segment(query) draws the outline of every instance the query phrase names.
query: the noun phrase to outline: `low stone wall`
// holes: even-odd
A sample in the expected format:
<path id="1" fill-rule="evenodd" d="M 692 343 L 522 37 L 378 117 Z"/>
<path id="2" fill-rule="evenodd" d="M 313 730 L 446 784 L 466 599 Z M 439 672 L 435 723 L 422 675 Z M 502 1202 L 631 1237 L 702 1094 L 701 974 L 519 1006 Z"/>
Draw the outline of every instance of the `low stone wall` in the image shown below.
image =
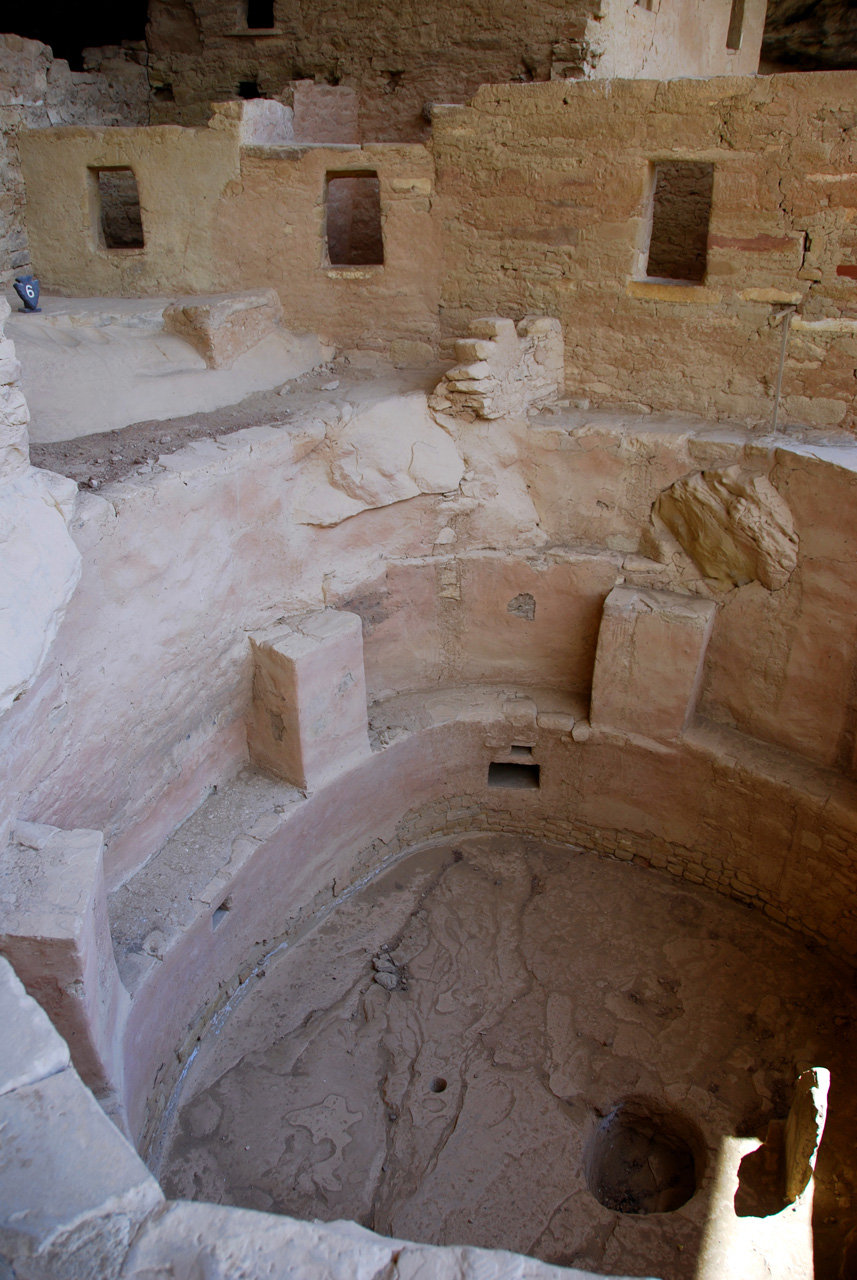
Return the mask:
<path id="1" fill-rule="evenodd" d="M 132 296 L 218 293 L 259 288 L 275 288 L 282 300 L 284 325 L 297 332 L 309 330 L 337 343 L 386 351 L 396 339 L 431 340 L 436 333 L 441 270 L 438 221 L 432 216 L 433 164 L 424 145 L 243 146 L 243 103 L 219 104 L 208 128 L 74 129 L 27 133 L 20 142 L 29 203 L 28 230 L 43 285 L 64 293 Z M 329 255 L 326 230 L 328 176 L 376 175 L 380 186 L 380 235 L 383 242 L 382 264 L 335 264 Z M 132 169 L 137 182 L 145 244 L 140 249 L 107 248 L 98 233 L 97 171 L 116 167 Z"/>
<path id="2" fill-rule="evenodd" d="M 624 0 L 574 0 L 560 8 L 541 0 L 525 13 L 505 7 L 492 12 L 490 33 L 485 32 L 483 13 L 470 1 L 456 5 L 438 4 L 418 12 L 374 8 L 371 25 L 340 0 L 328 0 L 321 8 L 294 0 L 281 0 L 270 14 L 274 25 L 262 33 L 245 26 L 245 15 L 230 4 L 156 0 L 150 6 L 148 36 L 157 121 L 193 125 L 206 122 L 209 101 L 235 94 L 239 82 L 253 78 L 261 93 L 281 96 L 293 74 L 314 77 L 320 87 L 348 88 L 360 103 L 361 138 L 372 140 L 415 140 L 427 135 L 427 103 L 465 101 L 481 84 L 595 76 L 645 76 L 653 78 L 756 73 L 765 12 L 765 0 L 745 0 L 743 28 L 737 41 L 728 41 L 731 0 L 712 0 L 678 7 L 628 3 Z"/>

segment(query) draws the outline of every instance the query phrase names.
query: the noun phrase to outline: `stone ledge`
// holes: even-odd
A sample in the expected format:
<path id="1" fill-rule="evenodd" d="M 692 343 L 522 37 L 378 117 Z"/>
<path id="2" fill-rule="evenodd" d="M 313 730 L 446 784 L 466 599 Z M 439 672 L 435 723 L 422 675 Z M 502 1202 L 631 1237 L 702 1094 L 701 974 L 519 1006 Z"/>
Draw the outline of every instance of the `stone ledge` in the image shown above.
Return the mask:
<path id="1" fill-rule="evenodd" d="M 626 287 L 626 297 L 649 301 L 710 306 L 720 302 L 722 295 L 716 290 L 699 285 L 676 283 L 654 280 L 629 281 Z"/>

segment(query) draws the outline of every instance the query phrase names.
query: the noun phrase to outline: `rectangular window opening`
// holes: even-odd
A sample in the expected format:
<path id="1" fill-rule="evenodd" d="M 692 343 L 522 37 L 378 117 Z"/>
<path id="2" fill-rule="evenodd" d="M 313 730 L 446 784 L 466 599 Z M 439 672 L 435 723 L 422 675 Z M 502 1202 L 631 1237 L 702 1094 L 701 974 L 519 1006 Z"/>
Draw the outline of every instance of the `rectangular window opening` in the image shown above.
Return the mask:
<path id="1" fill-rule="evenodd" d="M 238 97 L 245 100 L 251 100 L 260 98 L 262 96 L 257 80 L 246 80 L 239 82 L 237 90 Z"/>
<path id="2" fill-rule="evenodd" d="M 526 764 L 499 762 L 489 763 L 488 782 L 489 787 L 499 787 L 519 789 L 540 789 L 540 766 L 535 764 Z"/>
<path id="3" fill-rule="evenodd" d="M 216 929 L 223 921 L 232 909 L 233 903 L 232 896 L 229 894 L 215 910 L 211 917 L 212 925 L 212 929 Z"/>
<path id="4" fill-rule="evenodd" d="M 330 265 L 383 265 L 384 259 L 379 180 L 376 172 L 327 175 L 325 212 L 327 256 Z"/>
<path id="5" fill-rule="evenodd" d="M 646 270 L 646 277 L 677 282 L 699 284 L 704 280 L 707 266 L 707 246 L 713 187 L 714 166 L 710 163 L 694 162 L 666 162 L 655 165 L 651 230 Z"/>
<path id="6" fill-rule="evenodd" d="M 741 47 L 743 34 L 745 0 L 732 0 L 726 44 L 728 50 L 738 51 Z"/>
<path id="7" fill-rule="evenodd" d="M 141 249 L 145 246 L 138 186 L 133 170 L 129 167 L 113 167 L 93 170 L 97 189 L 98 211 L 97 215 L 101 241 L 107 249 Z"/>
<path id="8" fill-rule="evenodd" d="M 274 27 L 274 5 L 273 0 L 248 0 L 247 7 L 247 28 L 252 29 L 270 29 Z"/>

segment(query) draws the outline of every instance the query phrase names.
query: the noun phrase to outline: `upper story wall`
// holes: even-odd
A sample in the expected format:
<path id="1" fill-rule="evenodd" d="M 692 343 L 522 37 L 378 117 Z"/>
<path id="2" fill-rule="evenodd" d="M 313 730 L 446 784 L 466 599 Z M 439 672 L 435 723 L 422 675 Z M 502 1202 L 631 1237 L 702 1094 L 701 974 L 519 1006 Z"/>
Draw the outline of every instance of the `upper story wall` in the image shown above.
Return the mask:
<path id="1" fill-rule="evenodd" d="M 571 0 L 565 5 L 539 0 L 526 7 L 504 0 L 462 0 L 388 6 L 344 0 L 276 0 L 271 9 L 273 21 L 266 30 L 247 24 L 264 20 L 244 0 L 151 0 L 147 33 L 156 119 L 196 125 L 207 121 L 210 102 L 236 97 L 240 82 L 255 83 L 265 96 L 282 95 L 294 79 L 310 78 L 324 84 L 352 86 L 359 94 L 362 138 L 369 140 L 417 140 L 428 136 L 429 122 L 423 107 L 433 101 L 465 102 L 482 83 L 550 78 L 555 48 L 583 74 L 587 23 L 598 0 Z"/>
<path id="2" fill-rule="evenodd" d="M 101 71 L 74 73 L 65 60 L 55 59 L 46 45 L 14 35 L 0 35 L 0 285 L 5 286 L 17 275 L 29 271 L 31 263 L 25 225 L 25 192 L 21 171 L 18 144 L 18 130 L 41 128 L 64 124 L 145 124 L 148 119 L 148 82 L 145 68 L 129 59 L 115 59 Z"/>
<path id="3" fill-rule="evenodd" d="M 387 350 L 397 337 L 450 347 L 474 317 L 539 313 L 560 319 L 565 339 L 567 392 L 578 402 L 771 423 L 786 307 L 794 307 L 785 356 L 780 421 L 825 426 L 853 426 L 857 335 L 857 162 L 855 151 L 857 72 L 709 80 L 586 82 L 482 88 L 470 106 L 438 108 L 432 144 L 244 146 L 240 103 L 219 106 L 210 127 L 33 131 L 21 140 L 34 262 L 46 288 L 88 295 L 168 295 L 275 286 L 288 328 L 319 332 L 334 343 Z M 349 175 L 376 179 L 382 258 L 349 264 L 330 259 L 331 179 Z M 139 187 L 145 247 L 107 248 L 100 237 L 96 190 L 98 170 L 131 167 Z M 687 268 L 648 261 L 656 212 L 661 246 L 687 241 L 680 215 L 687 188 L 703 197 L 696 256 Z M 655 193 L 658 166 L 678 164 L 689 178 Z"/>
<path id="4" fill-rule="evenodd" d="M 320 332 L 336 343 L 386 348 L 397 337 L 431 340 L 436 333 L 440 280 L 439 226 L 432 214 L 433 163 L 421 144 L 358 146 L 242 146 L 240 103 L 218 107 L 211 128 L 71 129 L 31 133 L 22 138 L 22 156 L 27 184 L 32 252 L 44 288 L 91 296 L 165 296 L 238 290 L 258 285 L 277 288 L 283 302 L 285 324 L 292 330 Z M 377 177 L 384 262 L 331 263 L 327 234 L 329 177 L 348 175 Z M 100 223 L 98 173 L 116 168 L 132 170 L 139 194 L 144 246 L 107 248 Z"/>
<path id="5" fill-rule="evenodd" d="M 756 74 L 768 0 L 737 0 L 721 3 L 699 0 L 603 0 L 600 20 L 594 27 L 591 37 L 596 53 L 591 74 L 596 78 L 664 78 Z"/>
<path id="6" fill-rule="evenodd" d="M 857 330 L 857 159 L 855 148 L 857 73 L 835 72 L 738 79 L 588 83 L 484 87 L 469 106 L 437 109 L 433 142 L 444 243 L 443 326 L 448 335 L 462 334 L 471 319 L 491 313 L 518 319 L 529 312 L 559 317 L 565 336 L 567 391 L 585 402 L 770 422 L 781 349 L 784 305 L 795 305 L 783 378 L 783 420 L 824 425 L 853 425 Z M 657 165 L 709 166 L 710 215 L 701 222 L 703 273 L 696 281 L 663 280 L 664 269 L 647 274 Z"/>
<path id="7" fill-rule="evenodd" d="M 324 84 L 349 86 L 357 90 L 363 140 L 418 140 L 429 136 L 428 103 L 465 103 L 481 84 L 589 77 L 645 76 L 660 77 L 756 73 L 766 0 L 670 0 L 533 0 L 525 6 L 509 0 L 459 0 L 387 7 L 347 0 L 276 0 L 268 9 L 272 22 L 266 29 L 250 25 L 267 19 L 259 5 L 242 0 L 150 0 L 149 44 L 154 120 L 194 125 L 206 123 L 210 103 L 239 95 L 239 84 L 254 85 L 266 96 L 283 96 L 294 79 L 309 78 Z M 737 4 L 743 15 L 730 36 L 730 15 Z"/>

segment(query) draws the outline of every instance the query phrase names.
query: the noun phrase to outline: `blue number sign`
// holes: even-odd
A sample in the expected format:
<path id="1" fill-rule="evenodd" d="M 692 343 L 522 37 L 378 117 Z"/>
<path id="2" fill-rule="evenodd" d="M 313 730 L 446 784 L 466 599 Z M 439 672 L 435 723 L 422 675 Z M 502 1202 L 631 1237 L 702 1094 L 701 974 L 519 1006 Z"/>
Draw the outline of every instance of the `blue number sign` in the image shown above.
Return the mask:
<path id="1" fill-rule="evenodd" d="M 24 305 L 19 310 L 26 312 L 39 312 L 38 302 L 40 289 L 39 281 L 31 275 L 16 277 L 13 288 Z"/>

